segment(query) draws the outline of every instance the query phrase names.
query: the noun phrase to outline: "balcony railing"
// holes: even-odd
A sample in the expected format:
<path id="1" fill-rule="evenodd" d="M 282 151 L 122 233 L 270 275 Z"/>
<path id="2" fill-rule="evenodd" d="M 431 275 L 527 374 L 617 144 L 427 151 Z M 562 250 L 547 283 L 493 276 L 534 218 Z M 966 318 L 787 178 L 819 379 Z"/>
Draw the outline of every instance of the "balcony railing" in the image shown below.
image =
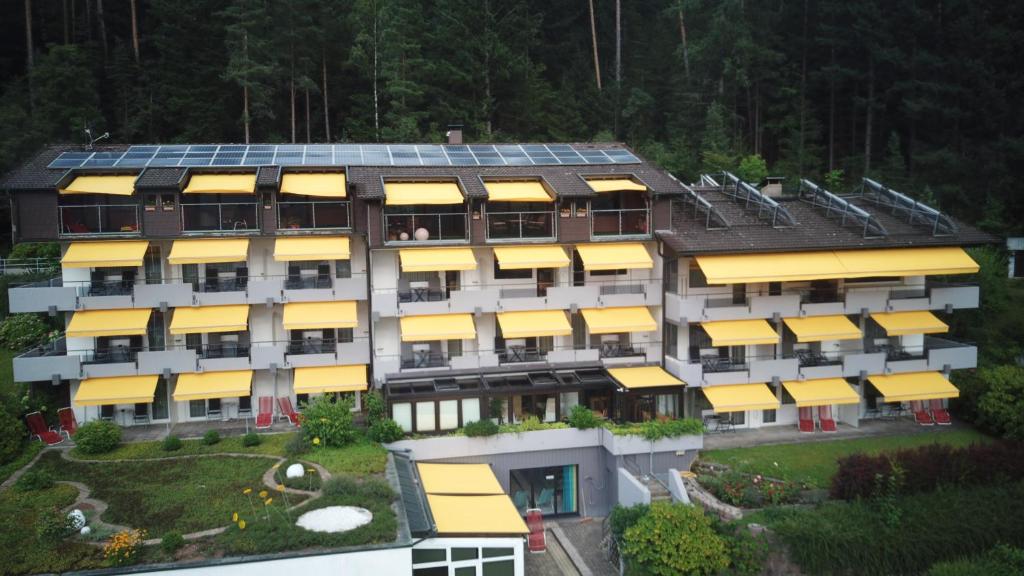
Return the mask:
<path id="1" fill-rule="evenodd" d="M 447 213 L 419 214 L 384 214 L 384 221 L 387 238 L 386 242 L 395 243 L 434 241 L 464 241 L 468 239 L 467 230 L 467 214 L 463 212 L 449 212 Z"/>
<path id="2" fill-rule="evenodd" d="M 525 239 L 554 239 L 554 229 L 555 213 L 551 211 L 531 211 L 529 212 L 488 212 L 486 216 L 487 226 L 487 239 L 492 240 Z"/>
<path id="3" fill-rule="evenodd" d="M 182 229 L 187 232 L 192 231 L 236 231 L 259 230 L 257 203 L 205 203 L 203 204 L 181 204 L 182 220 Z"/>
<path id="4" fill-rule="evenodd" d="M 80 360 L 82 364 L 102 364 L 123 363 L 136 362 L 139 352 L 147 351 L 146 347 L 136 347 L 116 346 L 111 348 L 89 351 L 84 353 L 80 353 Z"/>
<path id="5" fill-rule="evenodd" d="M 131 295 L 133 292 L 135 280 L 117 280 L 115 281 L 90 281 L 88 288 L 88 296 L 118 296 Z"/>
<path id="6" fill-rule="evenodd" d="M 278 230 L 285 230 L 293 229 L 297 230 L 339 228 L 350 228 L 349 201 L 286 201 L 277 203 L 278 211 Z"/>
<path id="7" fill-rule="evenodd" d="M 415 352 L 411 354 L 403 354 L 401 358 L 401 369 L 413 369 L 436 368 L 448 366 L 448 358 L 443 354 L 435 352 L 424 352 Z"/>
<path id="8" fill-rule="evenodd" d="M 650 212 L 648 208 L 636 208 L 632 209 L 600 209 L 591 211 L 591 237 L 643 236 L 650 235 L 650 228 L 649 224 Z"/>
<path id="9" fill-rule="evenodd" d="M 196 349 L 197 357 L 201 359 L 230 358 L 237 358 L 248 357 L 250 353 L 250 346 L 246 343 L 236 343 L 223 342 L 215 344 L 205 344 Z"/>
<path id="10" fill-rule="evenodd" d="M 304 339 L 289 340 L 287 346 L 287 354 L 294 355 L 335 353 L 338 341 L 333 338 L 322 339 L 324 338 L 308 338 Z"/>
<path id="11" fill-rule="evenodd" d="M 67 236 L 97 234 L 130 234 L 139 232 L 138 215 L 138 206 L 132 205 L 101 204 L 103 205 L 62 206 L 59 210 L 61 234 Z"/>

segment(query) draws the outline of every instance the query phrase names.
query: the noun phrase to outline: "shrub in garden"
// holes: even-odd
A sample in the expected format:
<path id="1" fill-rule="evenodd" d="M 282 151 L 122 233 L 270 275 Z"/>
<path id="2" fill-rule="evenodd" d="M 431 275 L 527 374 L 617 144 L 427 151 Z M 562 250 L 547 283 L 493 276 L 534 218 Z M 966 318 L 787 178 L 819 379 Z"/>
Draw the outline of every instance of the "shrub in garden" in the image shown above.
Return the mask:
<path id="1" fill-rule="evenodd" d="M 165 534 L 161 541 L 161 547 L 164 552 L 168 554 L 172 554 L 182 547 L 185 542 L 183 536 L 177 532 L 170 532 Z"/>
<path id="2" fill-rule="evenodd" d="M 109 452 L 115 449 L 121 441 L 122 429 L 112 422 L 106 421 L 94 420 L 79 426 L 74 436 L 75 444 L 80 451 L 86 454 L 99 454 Z"/>
<path id="3" fill-rule="evenodd" d="M 306 407 L 302 414 L 302 434 L 314 444 L 339 447 L 350 443 L 357 437 L 352 414 L 353 402 L 351 398 L 346 397 L 335 400 L 329 396 L 323 395 L 311 401 Z"/>
<path id="4" fill-rule="evenodd" d="M 335 475 L 323 484 L 322 489 L 323 495 L 329 496 L 352 495 L 358 488 L 358 484 L 354 478 L 344 475 Z"/>
<path id="5" fill-rule="evenodd" d="M 621 539 L 627 529 L 631 527 L 635 524 L 644 516 L 648 513 L 650 506 L 645 504 L 638 504 L 630 507 L 626 507 L 616 504 L 613 508 L 609 516 L 609 523 L 613 536 L 617 539 Z"/>
<path id="6" fill-rule="evenodd" d="M 703 423 L 699 420 L 691 418 L 682 418 L 678 419 L 662 419 L 651 420 L 643 423 L 641 429 L 641 435 L 646 439 L 653 442 L 665 438 L 674 438 L 686 435 L 698 435 L 703 433 Z"/>
<path id="7" fill-rule="evenodd" d="M 162 450 L 169 452 L 176 451 L 182 448 L 183 444 L 180 438 L 174 435 L 169 435 L 163 440 L 162 445 Z"/>
<path id="8" fill-rule="evenodd" d="M 593 411 L 586 407 L 581 405 L 575 405 L 572 408 L 568 417 L 568 423 L 573 427 L 582 430 L 600 427 L 601 421 Z"/>
<path id="9" fill-rule="evenodd" d="M 388 443 L 395 442 L 404 438 L 405 433 L 397 422 L 389 418 L 383 418 L 371 424 L 366 435 L 372 440 L 381 443 Z"/>
<path id="10" fill-rule="evenodd" d="M 931 567 L 927 574 L 929 576 L 988 576 L 1018 574 L 1024 574 L 1024 549 L 1002 545 L 998 545 L 989 551 L 976 557 L 957 561 L 939 563 Z"/>
<path id="11" fill-rule="evenodd" d="M 369 427 L 386 418 L 387 414 L 386 405 L 379 391 L 373 390 L 363 395 L 364 408 L 366 412 L 366 422 Z"/>
<path id="12" fill-rule="evenodd" d="M 54 485 L 54 478 L 50 472 L 42 470 L 30 470 L 20 477 L 16 483 L 15 488 L 23 492 L 43 490 L 50 488 Z"/>
<path id="13" fill-rule="evenodd" d="M 204 435 L 202 440 L 203 444 L 210 446 L 219 443 L 221 439 L 219 432 L 216 430 L 208 430 Z"/>
<path id="14" fill-rule="evenodd" d="M 130 564 L 134 562 L 145 538 L 146 532 L 143 530 L 128 530 L 116 533 L 104 547 L 104 558 L 112 565 L 117 566 Z"/>
<path id="15" fill-rule="evenodd" d="M 21 350 L 42 343 L 51 331 L 50 326 L 37 314 L 12 314 L 0 323 L 0 346 L 14 350 Z"/>
<path id="16" fill-rule="evenodd" d="M 658 502 L 651 504 L 649 511 L 630 527 L 626 529 L 620 544 L 620 552 L 630 566 L 637 566 L 643 573 L 657 576 L 665 576 L 714 574 L 727 568 L 729 563 L 725 541 L 713 529 L 711 519 L 705 515 L 701 509 L 690 505 Z"/>
<path id="17" fill-rule="evenodd" d="M 36 533 L 42 543 L 49 545 L 55 545 L 61 540 L 69 535 L 72 529 L 71 521 L 67 515 L 58 508 L 55 507 L 50 510 L 44 512 L 39 515 L 36 524 Z"/>
<path id="18" fill-rule="evenodd" d="M 9 414 L 5 410 L 0 410 L 0 465 L 11 461 L 21 454 L 24 447 L 24 440 L 27 433 L 27 429 L 24 423 L 19 419 Z"/>
<path id="19" fill-rule="evenodd" d="M 368 495 L 375 497 L 390 499 L 394 499 L 396 495 L 394 491 L 386 481 L 375 478 L 367 478 L 363 483 L 361 487 L 363 492 Z"/>
<path id="20" fill-rule="evenodd" d="M 496 435 L 499 431 L 499 426 L 492 421 L 488 419 L 478 421 L 465 423 L 463 427 L 463 430 L 466 436 L 473 437 L 482 437 Z"/>
<path id="21" fill-rule="evenodd" d="M 258 434 L 253 432 L 249 432 L 242 437 L 242 442 L 243 446 L 248 447 L 253 447 L 257 446 L 261 443 L 261 439 Z"/>
<path id="22" fill-rule="evenodd" d="M 769 545 L 764 535 L 754 536 L 744 525 L 738 528 L 732 524 L 714 523 L 716 529 L 725 542 L 729 559 L 729 568 L 726 573 L 732 576 L 754 576 L 762 574 L 764 570 L 769 551 Z"/>
<path id="23" fill-rule="evenodd" d="M 307 453 L 311 448 L 311 443 L 302 432 L 295 432 L 286 443 L 284 449 L 286 455 L 290 457 L 298 456 Z"/>

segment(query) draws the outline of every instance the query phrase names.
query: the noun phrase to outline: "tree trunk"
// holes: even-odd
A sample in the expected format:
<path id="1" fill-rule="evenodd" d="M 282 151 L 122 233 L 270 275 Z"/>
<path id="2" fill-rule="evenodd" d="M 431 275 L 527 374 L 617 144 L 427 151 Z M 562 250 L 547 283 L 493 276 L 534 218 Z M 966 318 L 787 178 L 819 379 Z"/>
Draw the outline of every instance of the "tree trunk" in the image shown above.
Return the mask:
<path id="1" fill-rule="evenodd" d="M 70 29 L 69 6 L 69 0 L 61 0 L 62 7 L 63 29 L 63 44 L 70 44 Z"/>
<path id="2" fill-rule="evenodd" d="M 294 77 L 294 71 L 293 69 L 290 81 L 290 110 L 291 132 L 291 143 L 296 143 L 296 95 Z"/>
<path id="3" fill-rule="evenodd" d="M 130 4 L 132 37 L 133 52 L 136 65 L 140 64 L 140 55 L 139 38 L 137 16 L 137 11 L 136 0 L 131 0 Z"/>
<path id="4" fill-rule="evenodd" d="M 621 84 L 621 0 L 616 0 L 615 9 L 615 14 L 616 20 L 615 24 L 616 44 L 616 58 L 615 71 L 616 83 L 617 85 Z"/>
<path id="5" fill-rule="evenodd" d="M 869 56 L 868 86 L 867 105 L 865 123 L 864 162 L 864 175 L 869 175 L 871 164 L 871 154 L 874 106 L 875 80 L 875 65 L 873 56 Z"/>
<path id="6" fill-rule="evenodd" d="M 311 137 L 310 114 L 310 93 L 308 85 L 305 90 L 305 94 L 306 130 L 306 142 L 307 144 L 311 143 Z"/>
<path id="7" fill-rule="evenodd" d="M 24 0 L 25 22 L 25 30 L 27 57 L 27 67 L 30 72 L 34 65 L 33 58 L 32 22 L 32 0 Z"/>
<path id="8" fill-rule="evenodd" d="M 243 113 L 244 135 L 244 144 L 250 144 L 250 127 L 249 104 L 249 94 L 247 77 L 248 69 L 248 55 L 247 32 L 243 32 L 243 54 L 245 63 L 246 71 L 243 77 Z"/>
<path id="9" fill-rule="evenodd" d="M 828 171 L 831 172 L 834 168 L 835 138 L 835 50 L 833 45 L 830 51 L 831 70 L 829 76 L 829 112 L 828 145 Z"/>
<path id="10" fill-rule="evenodd" d="M 325 142 L 331 142 L 330 120 L 328 100 L 327 83 L 327 75 L 326 52 L 325 47 L 322 47 L 322 86 L 323 108 L 325 131 Z"/>
<path id="11" fill-rule="evenodd" d="M 106 62 L 108 51 L 107 32 L 105 22 L 105 17 L 103 5 L 103 0 L 96 0 L 96 14 L 100 31 L 100 39 L 102 47 L 103 58 Z"/>
<path id="12" fill-rule="evenodd" d="M 589 0 L 590 23 L 592 36 L 592 45 L 595 74 L 596 84 L 599 91 L 602 89 L 598 48 L 596 34 L 596 26 L 593 0 Z"/>
<path id="13" fill-rule="evenodd" d="M 798 151 L 798 176 L 802 177 L 804 173 L 805 151 L 806 102 L 807 53 L 807 45 L 808 1 L 804 0 L 803 12 L 802 35 L 801 75 L 800 79 L 799 118 Z"/>
<path id="14" fill-rule="evenodd" d="M 688 49 L 685 24 L 684 21 L 684 14 L 681 2 L 678 9 L 678 18 L 681 42 L 681 46 L 683 59 L 685 79 L 689 83 L 690 75 L 690 66 L 688 54 Z"/>
<path id="15" fill-rule="evenodd" d="M 93 38 L 93 25 L 92 4 L 92 0 L 85 0 L 86 16 L 86 37 L 89 42 L 92 42 Z"/>
<path id="16" fill-rule="evenodd" d="M 375 141 L 380 142 L 380 137 L 379 107 L 378 84 L 378 55 L 377 44 L 378 14 L 376 6 L 374 4 L 373 37 L 373 99 L 374 119 Z"/>

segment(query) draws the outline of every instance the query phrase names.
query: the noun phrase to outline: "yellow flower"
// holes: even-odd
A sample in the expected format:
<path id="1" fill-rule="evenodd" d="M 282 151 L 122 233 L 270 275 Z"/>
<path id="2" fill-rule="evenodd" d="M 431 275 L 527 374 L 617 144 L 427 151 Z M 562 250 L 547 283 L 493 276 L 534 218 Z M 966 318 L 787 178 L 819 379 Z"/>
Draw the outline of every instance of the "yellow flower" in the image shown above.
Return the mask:
<path id="1" fill-rule="evenodd" d="M 272 469 L 276 470 L 280 468 L 281 464 L 280 462 L 276 463 L 272 466 Z"/>
<path id="2" fill-rule="evenodd" d="M 269 506 L 270 505 L 272 504 L 273 500 L 273 498 L 269 498 L 265 501 L 265 505 Z"/>
<path id="3" fill-rule="evenodd" d="M 319 445 L 321 442 L 319 437 L 314 437 L 312 441 L 313 444 L 315 445 Z"/>
<path id="4" fill-rule="evenodd" d="M 306 471 L 307 473 L 314 474 L 316 473 L 316 469 L 314 468 L 307 468 Z"/>
<path id="5" fill-rule="evenodd" d="M 324 417 L 321 417 L 320 420 L 320 422 L 325 423 L 329 420 L 328 419 Z"/>
<path id="6" fill-rule="evenodd" d="M 267 497 L 268 493 L 266 490 L 261 490 L 258 494 L 261 499 L 265 499 Z"/>
<path id="7" fill-rule="evenodd" d="M 276 487 L 277 491 L 280 492 L 284 492 L 285 488 L 286 487 L 282 484 L 278 484 Z"/>
<path id="8" fill-rule="evenodd" d="M 242 491 L 244 495 L 248 495 L 252 493 L 252 489 L 250 488 L 246 488 Z"/>
<path id="9" fill-rule="evenodd" d="M 244 519 L 240 519 L 237 524 L 240 530 L 244 530 L 246 526 L 246 523 Z"/>
<path id="10" fill-rule="evenodd" d="M 232 514 L 232 521 L 234 522 L 238 522 L 239 518 L 237 511 Z"/>

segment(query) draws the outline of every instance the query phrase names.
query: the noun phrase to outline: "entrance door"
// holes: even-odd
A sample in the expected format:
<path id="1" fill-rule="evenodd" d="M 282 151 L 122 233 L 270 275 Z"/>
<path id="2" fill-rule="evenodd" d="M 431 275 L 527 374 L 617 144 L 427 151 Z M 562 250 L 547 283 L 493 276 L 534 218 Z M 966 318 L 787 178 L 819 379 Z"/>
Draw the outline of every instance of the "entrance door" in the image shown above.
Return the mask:
<path id="1" fill-rule="evenodd" d="M 520 514 L 525 515 L 528 509 L 540 509 L 544 516 L 578 513 L 577 465 L 567 465 L 565 466 L 512 470 L 510 474 L 510 483 L 512 499 Z"/>

